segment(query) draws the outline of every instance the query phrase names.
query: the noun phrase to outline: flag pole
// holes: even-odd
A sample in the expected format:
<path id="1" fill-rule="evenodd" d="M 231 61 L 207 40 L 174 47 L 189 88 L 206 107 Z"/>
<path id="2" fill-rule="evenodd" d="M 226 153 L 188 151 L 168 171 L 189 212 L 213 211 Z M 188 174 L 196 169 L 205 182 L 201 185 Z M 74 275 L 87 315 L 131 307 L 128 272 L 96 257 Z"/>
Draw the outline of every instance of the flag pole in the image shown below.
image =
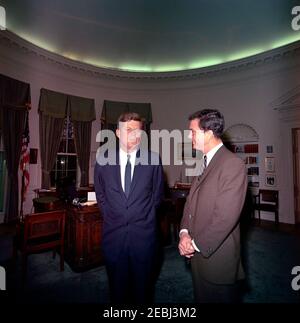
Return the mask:
<path id="1" fill-rule="evenodd" d="M 22 172 L 22 177 L 21 192 L 21 198 L 20 213 L 20 221 L 23 222 L 24 218 L 23 210 L 23 206 L 24 198 L 23 200 L 24 192 L 24 172 Z"/>
<path id="2" fill-rule="evenodd" d="M 24 168 L 25 168 L 24 162 L 23 160 L 22 174 L 21 191 L 21 196 L 20 211 L 19 218 L 22 223 L 24 220 L 23 204 L 24 200 L 25 182 Z M 27 111 L 25 122 L 25 130 L 27 126 L 28 128 L 29 116 L 29 111 L 31 108 L 31 107 L 30 103 L 26 103 L 25 106 L 25 107 Z M 27 144 L 28 146 L 28 143 Z"/>

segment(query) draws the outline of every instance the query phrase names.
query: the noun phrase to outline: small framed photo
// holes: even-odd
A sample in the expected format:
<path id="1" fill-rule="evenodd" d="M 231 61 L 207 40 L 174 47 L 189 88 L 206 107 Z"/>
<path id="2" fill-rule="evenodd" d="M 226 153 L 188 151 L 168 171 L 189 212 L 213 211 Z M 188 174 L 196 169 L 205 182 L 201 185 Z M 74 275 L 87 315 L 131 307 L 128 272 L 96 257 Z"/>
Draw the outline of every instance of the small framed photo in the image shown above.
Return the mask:
<path id="1" fill-rule="evenodd" d="M 276 176 L 273 174 L 266 174 L 265 181 L 265 185 L 268 186 L 272 187 L 276 186 Z"/>
<path id="2" fill-rule="evenodd" d="M 273 153 L 273 146 L 271 145 L 267 145 L 266 148 L 266 152 L 269 153 Z"/>
<path id="3" fill-rule="evenodd" d="M 235 148 L 235 152 L 238 153 L 244 153 L 245 152 L 244 147 L 243 145 L 236 145 Z"/>
<path id="4" fill-rule="evenodd" d="M 265 160 L 265 168 L 266 172 L 275 172 L 275 158 L 273 157 L 266 157 Z"/>

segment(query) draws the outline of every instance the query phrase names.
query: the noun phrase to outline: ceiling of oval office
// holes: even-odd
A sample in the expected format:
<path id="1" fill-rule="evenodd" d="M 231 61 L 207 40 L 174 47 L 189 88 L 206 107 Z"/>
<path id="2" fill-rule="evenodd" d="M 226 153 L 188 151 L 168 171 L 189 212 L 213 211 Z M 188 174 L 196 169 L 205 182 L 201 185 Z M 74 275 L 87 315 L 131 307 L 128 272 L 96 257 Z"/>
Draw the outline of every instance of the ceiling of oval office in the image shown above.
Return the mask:
<path id="1" fill-rule="evenodd" d="M 68 0 L 0 0 L 0 6 L 4 7 L 6 12 L 6 29 L 39 47 L 73 60 L 104 68 L 137 72 L 165 72 L 195 69 L 224 63 L 255 55 L 300 40 L 300 31 L 293 30 L 292 25 L 293 18 L 292 9 L 300 4 L 300 0 L 106 0 L 88 0 L 84 1 Z"/>

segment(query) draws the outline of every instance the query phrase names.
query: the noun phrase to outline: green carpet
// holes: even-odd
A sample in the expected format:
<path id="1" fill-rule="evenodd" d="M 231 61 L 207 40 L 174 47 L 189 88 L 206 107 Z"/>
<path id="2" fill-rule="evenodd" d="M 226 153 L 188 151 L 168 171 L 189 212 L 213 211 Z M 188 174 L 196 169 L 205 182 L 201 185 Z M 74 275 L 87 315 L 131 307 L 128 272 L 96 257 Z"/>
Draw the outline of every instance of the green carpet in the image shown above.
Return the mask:
<path id="1" fill-rule="evenodd" d="M 59 256 L 52 260 L 52 252 L 43 253 L 29 256 L 27 283 L 23 291 L 21 287 L 20 258 L 17 263 L 17 269 L 13 272 L 8 266 L 8 261 L 11 254 L 11 237 L 0 237 L 0 265 L 7 267 L 7 289 L 15 302 L 39 304 L 44 303 L 107 303 L 109 299 L 107 276 L 104 266 L 98 267 L 82 273 L 74 273 L 65 262 L 65 272 L 59 272 Z M 264 229 L 252 226 L 243 240 L 243 257 L 247 278 L 244 284 L 242 302 L 247 303 L 295 303 L 300 301 L 300 291 L 294 291 L 291 287 L 292 276 L 291 271 L 293 267 L 300 264 L 300 236 Z M 178 255 L 177 244 L 173 244 L 164 248 L 164 260 L 155 288 L 155 303 L 193 303 L 193 292 L 190 268 L 185 259 Z"/>

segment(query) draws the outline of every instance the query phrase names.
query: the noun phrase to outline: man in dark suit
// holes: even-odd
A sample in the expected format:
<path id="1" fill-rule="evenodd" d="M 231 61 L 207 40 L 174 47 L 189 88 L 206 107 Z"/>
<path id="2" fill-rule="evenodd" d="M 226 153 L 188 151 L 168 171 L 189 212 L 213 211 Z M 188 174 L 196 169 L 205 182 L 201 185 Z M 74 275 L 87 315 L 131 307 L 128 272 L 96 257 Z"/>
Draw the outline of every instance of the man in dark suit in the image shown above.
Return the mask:
<path id="1" fill-rule="evenodd" d="M 196 302 L 238 302 L 238 280 L 245 278 L 240 257 L 240 237 L 239 218 L 244 203 L 247 187 L 247 176 L 244 162 L 238 157 L 225 148 L 221 139 L 224 127 L 224 117 L 218 110 L 205 109 L 192 114 L 189 119 L 192 143 L 194 148 L 203 152 L 203 171 L 201 175 L 194 178 L 185 206 L 181 224 L 179 248 L 180 254 L 191 259 L 192 274 L 195 298 Z"/>
<path id="2" fill-rule="evenodd" d="M 111 153 L 116 155 L 116 165 L 96 163 L 94 177 L 94 183 L 98 204 L 104 219 L 102 247 L 111 290 L 111 300 L 115 303 L 122 303 L 126 302 L 143 303 L 151 301 L 150 294 L 152 275 L 156 257 L 157 243 L 156 210 L 160 203 L 163 192 L 163 172 L 159 157 L 156 153 L 142 150 L 140 146 L 141 138 L 142 120 L 137 113 L 124 113 L 119 118 L 116 134 L 119 139 L 119 147 Z M 101 156 L 97 156 L 97 161 L 101 160 Z M 106 151 L 102 157 L 110 152 Z"/>

